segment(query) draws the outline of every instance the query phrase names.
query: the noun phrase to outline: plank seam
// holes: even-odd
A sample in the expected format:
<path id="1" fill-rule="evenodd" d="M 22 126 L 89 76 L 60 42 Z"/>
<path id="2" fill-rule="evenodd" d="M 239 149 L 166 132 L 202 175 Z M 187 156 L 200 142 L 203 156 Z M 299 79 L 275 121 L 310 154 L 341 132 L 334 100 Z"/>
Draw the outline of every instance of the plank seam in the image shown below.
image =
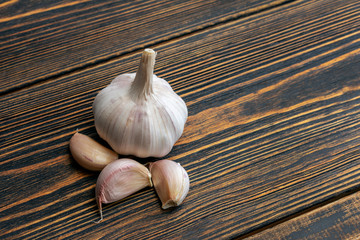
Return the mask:
<path id="1" fill-rule="evenodd" d="M 48 81 L 74 73 L 102 64 L 121 58 L 134 53 L 142 51 L 145 48 L 152 48 L 167 42 L 180 39 L 193 34 L 199 33 L 228 23 L 234 21 L 261 13 L 296 1 L 298 0 L 287 0 L 259 9 L 252 9 L 251 11 L 239 14 L 235 16 L 231 16 L 225 19 L 221 19 L 216 22 L 203 27 L 199 29 L 195 29 L 189 32 L 184 32 L 179 35 L 172 36 L 165 40 L 161 40 L 161 39 L 156 42 L 137 48 L 135 48 L 129 51 L 126 51 L 118 55 L 114 55 L 85 64 L 82 66 L 72 68 L 72 69 L 61 72 L 42 78 L 37 79 L 30 83 L 26 83 L 10 88 L 6 90 L 0 91 L 0 96 L 2 96 L 21 90 L 21 89 L 30 87 L 35 85 L 41 83 Z"/>
<path id="2" fill-rule="evenodd" d="M 314 205 L 308 208 L 299 211 L 279 219 L 275 221 L 260 227 L 253 229 L 248 232 L 234 238 L 231 239 L 234 240 L 242 240 L 255 235 L 284 223 L 296 218 L 304 215 L 311 212 L 335 202 L 339 200 L 352 195 L 356 193 L 360 193 L 360 187 L 355 187 L 353 188 L 348 190 L 336 196 L 330 197 L 328 199 Z"/>

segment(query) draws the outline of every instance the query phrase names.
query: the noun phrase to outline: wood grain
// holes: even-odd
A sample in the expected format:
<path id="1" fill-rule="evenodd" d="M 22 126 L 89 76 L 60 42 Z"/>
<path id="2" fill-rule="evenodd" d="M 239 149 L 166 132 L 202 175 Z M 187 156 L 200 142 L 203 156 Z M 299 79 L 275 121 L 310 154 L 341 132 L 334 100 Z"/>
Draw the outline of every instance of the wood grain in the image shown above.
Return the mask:
<path id="1" fill-rule="evenodd" d="M 244 239 L 248 240 L 263 239 L 299 239 L 303 240 L 308 239 L 316 239 L 320 240 L 327 239 L 358 239 L 360 235 L 360 193 L 358 192 L 349 196 L 300 216 L 285 222 L 272 228 L 247 238 Z"/>
<path id="2" fill-rule="evenodd" d="M 0 95 L 34 83 L 107 60 L 153 44 L 168 40 L 199 29 L 278 5 L 287 1 L 283 0 L 229 1 L 219 0 L 203 1 L 199 0 L 185 1 L 144 1 L 97 1 L 82 0 L 72 1 L 50 1 L 42 0 L 32 1 L 20 0 L 16 1 L 12 0 L 0 4 L 0 66 Z"/>
<path id="3" fill-rule="evenodd" d="M 153 46 L 158 53 L 156 74 L 166 79 L 188 104 L 189 116 L 184 133 L 168 157 L 181 163 L 189 173 L 191 184 L 190 192 L 182 206 L 170 211 L 163 211 L 153 189 L 146 189 L 119 202 L 104 206 L 104 222 L 97 224 L 91 223 L 98 218 L 93 192 L 97 174 L 83 170 L 75 164 L 69 155 L 68 141 L 77 128 L 98 140 L 93 124 L 91 105 L 96 93 L 110 82 L 117 74 L 134 71 L 139 59 L 139 51 L 117 59 L 22 89 L 2 97 L 0 107 L 1 186 L 0 205 L 1 218 L 0 226 L 2 238 L 43 239 L 50 238 L 123 239 L 227 239 L 242 235 L 349 190 L 359 188 L 360 173 L 359 126 L 360 102 L 360 58 L 358 1 L 340 1 L 298 1 L 234 21 L 219 25 Z"/>

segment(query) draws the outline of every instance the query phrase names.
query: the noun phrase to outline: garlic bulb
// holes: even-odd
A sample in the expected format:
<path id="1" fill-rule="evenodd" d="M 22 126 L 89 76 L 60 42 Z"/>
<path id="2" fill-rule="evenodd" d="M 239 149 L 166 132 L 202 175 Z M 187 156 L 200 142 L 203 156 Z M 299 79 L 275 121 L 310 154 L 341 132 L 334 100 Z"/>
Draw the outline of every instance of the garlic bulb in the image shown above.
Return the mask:
<path id="1" fill-rule="evenodd" d="M 124 155 L 134 155 L 138 157 L 162 157 L 168 154 L 171 150 L 173 146 L 182 134 L 188 113 L 185 102 L 175 93 L 167 82 L 153 74 L 156 53 L 151 49 L 145 49 L 142 55 L 139 67 L 137 73 L 125 74 L 120 75 L 113 80 L 110 85 L 103 89 L 96 97 L 93 104 L 93 110 L 96 129 L 99 135 L 117 152 Z"/>
<path id="2" fill-rule="evenodd" d="M 95 192 L 96 196 L 96 200 L 98 205 L 101 217 L 100 222 L 103 218 L 102 209 L 102 204 L 114 202 L 124 198 L 148 186 L 152 188 L 151 175 L 148 169 L 143 165 L 132 159 L 123 158 L 123 159 L 116 160 L 107 165 L 101 172 L 97 180 Z"/>
<path id="3" fill-rule="evenodd" d="M 170 160 L 160 160 L 149 164 L 151 165 L 149 167 L 151 173 L 152 179 L 153 184 L 158 195 L 162 203 L 162 208 L 165 209 L 172 207 L 178 206 L 182 203 L 186 196 L 189 190 L 190 184 L 188 175 L 184 168 L 180 164 Z"/>
<path id="4" fill-rule="evenodd" d="M 115 160 L 118 159 L 118 154 L 115 152 L 103 146 L 94 140 L 87 136 L 83 134 L 77 132 L 71 137 L 69 146 L 71 153 L 74 159 L 83 167 L 89 170 L 95 171 L 99 171 L 103 169 L 106 165 Z"/>

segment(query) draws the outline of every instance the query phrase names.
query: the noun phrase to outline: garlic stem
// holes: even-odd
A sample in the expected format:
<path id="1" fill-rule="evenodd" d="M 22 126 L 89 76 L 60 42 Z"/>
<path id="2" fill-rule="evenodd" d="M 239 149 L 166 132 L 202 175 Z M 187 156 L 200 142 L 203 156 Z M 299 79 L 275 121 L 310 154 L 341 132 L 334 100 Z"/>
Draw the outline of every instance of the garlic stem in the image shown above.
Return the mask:
<path id="1" fill-rule="evenodd" d="M 153 93 L 152 84 L 153 78 L 153 74 L 155 62 L 156 53 L 154 50 L 150 49 L 145 49 L 142 54 L 138 70 L 135 77 L 130 90 L 134 101 L 141 100 L 146 100 L 149 95 Z"/>

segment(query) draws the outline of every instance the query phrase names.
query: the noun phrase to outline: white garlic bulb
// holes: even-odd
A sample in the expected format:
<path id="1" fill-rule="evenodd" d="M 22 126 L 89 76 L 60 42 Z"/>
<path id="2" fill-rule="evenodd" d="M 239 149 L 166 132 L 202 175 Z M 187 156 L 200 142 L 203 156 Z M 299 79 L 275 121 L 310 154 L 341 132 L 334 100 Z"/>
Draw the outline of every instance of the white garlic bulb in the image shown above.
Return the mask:
<path id="1" fill-rule="evenodd" d="M 138 157 L 162 157 L 168 154 L 171 150 L 173 146 L 182 134 L 188 114 L 187 108 L 185 102 L 175 93 L 167 82 L 153 74 L 156 53 L 151 49 L 145 49 L 142 55 L 139 67 L 137 73 L 125 74 L 120 75 L 113 80 L 110 85 L 105 88 L 97 95 L 93 104 L 93 109 L 96 129 L 99 135 L 117 152 L 124 155 L 134 155 Z"/>

